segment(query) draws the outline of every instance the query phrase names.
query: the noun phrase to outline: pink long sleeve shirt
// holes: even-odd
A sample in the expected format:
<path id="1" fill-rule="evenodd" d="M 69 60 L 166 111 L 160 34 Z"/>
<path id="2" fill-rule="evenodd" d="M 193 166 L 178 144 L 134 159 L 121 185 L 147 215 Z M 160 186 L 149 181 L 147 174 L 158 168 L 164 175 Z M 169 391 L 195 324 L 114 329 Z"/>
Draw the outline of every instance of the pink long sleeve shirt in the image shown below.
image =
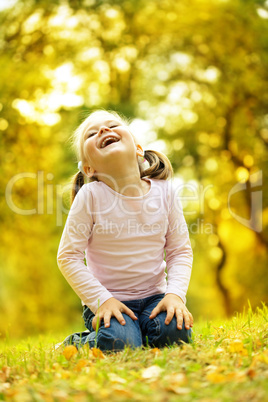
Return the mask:
<path id="1" fill-rule="evenodd" d="M 144 298 L 159 293 L 173 293 L 177 295 L 186 303 L 186 295 L 191 274 L 193 256 L 188 231 L 177 192 L 173 181 L 147 179 L 152 186 L 147 194 L 137 197 L 130 197 L 118 193 L 101 181 L 97 181 L 83 185 L 76 196 L 69 212 L 58 250 L 57 261 L 61 272 L 82 301 L 86 305 L 95 313 L 98 307 L 111 297 L 124 301 Z M 86 266 L 84 261 L 86 257 Z"/>

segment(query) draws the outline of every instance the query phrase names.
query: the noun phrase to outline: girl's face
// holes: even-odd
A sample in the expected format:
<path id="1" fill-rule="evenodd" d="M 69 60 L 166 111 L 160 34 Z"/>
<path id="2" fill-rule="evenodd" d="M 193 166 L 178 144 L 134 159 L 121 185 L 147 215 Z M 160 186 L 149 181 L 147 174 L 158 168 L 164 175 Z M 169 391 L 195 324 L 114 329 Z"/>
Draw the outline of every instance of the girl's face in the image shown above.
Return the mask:
<path id="1" fill-rule="evenodd" d="M 143 155 L 143 151 L 140 145 L 136 145 L 134 138 L 128 127 L 121 121 L 111 114 L 104 112 L 90 120 L 83 134 L 84 152 L 88 164 L 84 166 L 85 172 L 90 176 L 97 175 L 98 173 L 111 174 L 113 170 L 120 170 L 126 163 L 129 167 L 129 164 L 133 163 L 133 165 L 137 164 L 137 155 Z"/>

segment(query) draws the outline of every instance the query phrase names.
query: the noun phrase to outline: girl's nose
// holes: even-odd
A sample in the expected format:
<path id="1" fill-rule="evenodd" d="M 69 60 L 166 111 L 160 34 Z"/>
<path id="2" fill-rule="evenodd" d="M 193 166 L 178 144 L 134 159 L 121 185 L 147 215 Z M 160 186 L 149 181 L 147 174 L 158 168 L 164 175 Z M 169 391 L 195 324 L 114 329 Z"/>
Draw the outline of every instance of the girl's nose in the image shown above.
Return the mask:
<path id="1" fill-rule="evenodd" d="M 101 126 L 99 132 L 99 134 L 101 134 L 105 132 L 106 131 L 111 131 L 109 127 L 103 126 Z"/>

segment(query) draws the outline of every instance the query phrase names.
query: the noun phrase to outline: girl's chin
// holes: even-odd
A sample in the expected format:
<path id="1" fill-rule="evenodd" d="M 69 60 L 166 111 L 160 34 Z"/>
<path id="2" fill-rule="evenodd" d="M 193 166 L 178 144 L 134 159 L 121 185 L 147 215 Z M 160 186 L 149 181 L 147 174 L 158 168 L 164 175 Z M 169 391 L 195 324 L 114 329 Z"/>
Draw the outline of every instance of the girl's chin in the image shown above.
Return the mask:
<path id="1" fill-rule="evenodd" d="M 106 147 L 108 148 L 104 150 L 102 154 L 104 156 L 113 156 L 117 155 L 123 158 L 127 158 L 128 159 L 132 157 L 130 150 L 125 148 L 121 146 L 116 146 L 116 142 L 114 146 L 111 146 L 114 144 L 112 144 Z"/>
<path id="2" fill-rule="evenodd" d="M 119 142 L 114 142 L 110 144 L 105 147 L 100 149 L 100 150 L 104 152 L 109 151 L 114 149 L 118 149 L 122 148 L 121 145 L 121 141 L 117 141 Z"/>

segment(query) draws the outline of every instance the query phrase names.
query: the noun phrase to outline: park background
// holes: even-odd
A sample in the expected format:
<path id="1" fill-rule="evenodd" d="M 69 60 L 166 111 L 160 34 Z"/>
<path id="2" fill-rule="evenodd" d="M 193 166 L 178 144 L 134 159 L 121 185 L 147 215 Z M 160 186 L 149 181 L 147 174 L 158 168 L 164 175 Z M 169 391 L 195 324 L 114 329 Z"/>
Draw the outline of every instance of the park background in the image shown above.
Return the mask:
<path id="1" fill-rule="evenodd" d="M 268 104 L 268 2 L 251 0 L 178 0 L 132 0 L 110 1 L 80 0 L 23 0 L 2 1 L 0 15 L 0 129 L 1 191 L 0 330 L 1 336 L 15 337 L 73 328 L 74 331 L 82 329 L 81 303 L 58 269 L 56 259 L 58 246 L 68 212 L 71 180 L 77 169 L 77 162 L 69 140 L 74 130 L 90 111 L 99 108 L 112 109 L 124 114 L 132 121 L 131 128 L 146 149 L 155 149 L 166 153 L 173 165 L 176 179 L 186 184 L 183 203 L 194 254 L 192 276 L 187 297 L 187 305 L 196 320 L 226 317 L 241 311 L 250 303 L 253 309 L 268 301 L 267 259 L 268 225 L 267 175 Z"/>

